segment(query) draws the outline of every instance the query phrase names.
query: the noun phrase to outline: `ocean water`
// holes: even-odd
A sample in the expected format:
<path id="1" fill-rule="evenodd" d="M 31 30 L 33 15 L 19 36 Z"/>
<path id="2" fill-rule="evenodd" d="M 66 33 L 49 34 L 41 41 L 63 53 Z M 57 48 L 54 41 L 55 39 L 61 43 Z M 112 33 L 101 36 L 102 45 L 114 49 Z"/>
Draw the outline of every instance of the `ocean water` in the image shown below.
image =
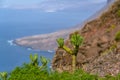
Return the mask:
<path id="1" fill-rule="evenodd" d="M 41 56 L 44 56 L 50 59 L 52 59 L 54 55 L 54 52 L 42 51 L 36 51 L 19 46 L 16 45 L 12 43 L 12 40 L 14 40 L 21 37 L 29 36 L 39 34 L 52 33 L 50 32 L 58 31 L 64 29 L 70 28 L 76 25 L 81 23 L 81 22 L 85 20 L 91 16 L 97 11 L 104 6 L 103 4 L 98 6 L 99 5 L 94 6 L 95 8 L 94 10 L 92 7 L 87 10 L 82 9 L 82 10 L 70 11 L 55 12 L 51 13 L 41 12 L 37 10 L 17 10 L 1 9 L 0 12 L 0 72 L 3 71 L 9 71 L 13 70 L 16 66 L 20 66 L 25 62 L 29 62 L 29 54 L 32 53 L 32 54 L 37 53 Z"/>

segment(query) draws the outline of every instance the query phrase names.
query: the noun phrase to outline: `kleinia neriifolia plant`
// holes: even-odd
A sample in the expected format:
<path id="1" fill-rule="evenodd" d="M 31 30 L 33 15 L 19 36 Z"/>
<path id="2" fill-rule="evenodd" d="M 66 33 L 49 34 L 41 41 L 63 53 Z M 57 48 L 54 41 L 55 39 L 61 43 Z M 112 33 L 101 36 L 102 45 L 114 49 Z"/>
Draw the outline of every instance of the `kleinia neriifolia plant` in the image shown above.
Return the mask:
<path id="1" fill-rule="evenodd" d="M 76 59 L 79 49 L 79 48 L 82 44 L 84 40 L 82 36 L 76 32 L 72 34 L 71 33 L 70 40 L 70 41 L 73 47 L 73 49 L 71 49 L 64 45 L 64 39 L 62 38 L 57 39 L 58 47 L 63 49 L 68 53 L 71 55 L 72 55 L 72 70 L 75 71 L 76 67 Z"/>
<path id="2" fill-rule="evenodd" d="M 8 74 L 7 72 L 0 72 L 0 80 L 7 80 Z"/>
<path id="3" fill-rule="evenodd" d="M 33 54 L 35 55 L 30 54 L 30 64 L 31 66 L 40 67 L 38 68 L 43 69 L 47 67 L 47 65 L 50 61 L 50 60 L 43 56 L 39 56 L 41 57 L 39 58 L 38 54 Z M 41 63 L 41 66 L 39 66 L 39 63 Z"/>
<path id="4" fill-rule="evenodd" d="M 30 65 L 38 67 L 39 64 L 38 59 L 38 54 L 33 54 L 35 55 L 30 54 L 29 58 L 30 56 Z"/>
<path id="5" fill-rule="evenodd" d="M 115 36 L 115 40 L 116 42 L 120 41 L 120 31 L 118 31 Z"/>

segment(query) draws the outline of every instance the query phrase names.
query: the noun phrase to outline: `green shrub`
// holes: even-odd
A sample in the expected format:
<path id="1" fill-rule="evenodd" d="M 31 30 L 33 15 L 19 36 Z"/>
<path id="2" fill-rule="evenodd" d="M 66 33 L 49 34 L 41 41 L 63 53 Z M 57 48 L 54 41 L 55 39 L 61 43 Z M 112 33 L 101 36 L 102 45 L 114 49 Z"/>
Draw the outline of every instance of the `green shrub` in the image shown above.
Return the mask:
<path id="1" fill-rule="evenodd" d="M 21 67 L 17 67 L 12 71 L 10 75 L 9 80 L 45 80 L 43 79 L 47 78 L 48 74 L 47 70 L 40 70 L 38 67 L 32 66 L 28 64 L 25 64 Z"/>
<path id="2" fill-rule="evenodd" d="M 39 65 L 38 58 L 38 54 L 33 54 L 35 55 L 30 54 L 29 58 L 30 56 L 30 65 L 38 67 L 37 66 Z"/>
<path id="3" fill-rule="evenodd" d="M 106 31 L 107 32 L 109 32 L 115 29 L 117 27 L 115 25 L 111 25 Z"/>
<path id="4" fill-rule="evenodd" d="M 65 72 L 61 73 L 55 72 L 52 74 L 51 73 L 48 79 L 51 80 L 97 80 L 98 78 L 98 76 L 94 75 L 90 75 L 90 74 L 85 72 L 82 70 L 77 70 L 73 73 Z"/>
<path id="5" fill-rule="evenodd" d="M 57 72 L 49 72 L 46 70 L 41 70 L 38 68 L 34 66 L 32 66 L 28 64 L 25 64 L 21 67 L 17 67 L 12 71 L 8 80 L 97 80 L 98 78 L 98 76 L 94 75 L 90 75 L 90 74 L 85 72 L 82 70 L 77 70 L 73 73 L 65 72 L 61 73 Z"/>
<path id="6" fill-rule="evenodd" d="M 120 10 L 119 11 L 118 9 L 117 14 L 120 18 Z"/>
<path id="7" fill-rule="evenodd" d="M 73 50 L 64 45 L 64 39 L 62 38 L 57 39 L 58 47 L 63 49 L 68 53 L 71 55 L 72 55 L 72 70 L 75 71 L 76 67 L 76 58 L 79 50 L 79 46 L 81 46 L 83 42 L 84 39 L 83 38 L 79 33 L 76 32 L 74 33 L 70 36 L 70 41 L 72 45 L 74 48 Z"/>
<path id="8" fill-rule="evenodd" d="M 116 42 L 120 41 L 120 31 L 118 31 L 115 36 L 115 41 L 118 41 Z"/>
<path id="9" fill-rule="evenodd" d="M 0 72 L 0 80 L 7 80 L 8 74 L 7 72 Z"/>
<path id="10" fill-rule="evenodd" d="M 49 73 L 48 72 L 47 63 L 48 65 L 49 60 L 46 58 L 42 56 L 40 56 L 40 59 L 37 54 L 34 55 L 30 54 L 30 63 L 26 64 L 28 63 L 24 63 L 23 66 L 19 67 L 17 67 L 12 71 L 10 75 L 9 80 L 46 80 L 47 77 Z M 41 66 L 39 66 L 39 63 L 41 63 Z"/>

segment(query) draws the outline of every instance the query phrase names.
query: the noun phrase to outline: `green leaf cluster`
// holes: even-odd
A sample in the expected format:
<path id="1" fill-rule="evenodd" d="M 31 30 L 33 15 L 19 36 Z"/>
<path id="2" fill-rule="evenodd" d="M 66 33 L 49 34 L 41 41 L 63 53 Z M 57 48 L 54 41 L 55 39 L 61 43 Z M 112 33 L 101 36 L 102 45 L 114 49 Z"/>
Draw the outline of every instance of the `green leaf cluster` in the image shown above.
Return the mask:
<path id="1" fill-rule="evenodd" d="M 34 66 L 38 66 L 39 62 L 38 61 L 38 54 L 33 54 L 35 55 L 30 54 L 30 60 L 31 60 L 30 64 Z"/>
<path id="2" fill-rule="evenodd" d="M 7 72 L 0 72 L 0 80 L 7 80 L 8 75 Z"/>
<path id="3" fill-rule="evenodd" d="M 43 64 L 40 66 L 40 70 L 41 69 L 47 68 L 47 64 L 51 61 L 43 56 L 40 56 L 40 62 Z"/>
<path id="4" fill-rule="evenodd" d="M 75 33 L 71 35 L 70 40 L 73 45 L 77 47 L 81 46 L 83 42 L 83 37 L 79 34 Z"/>
<path id="5" fill-rule="evenodd" d="M 120 31 L 118 31 L 115 36 L 115 41 L 118 41 L 116 42 L 120 41 Z"/>
<path id="6" fill-rule="evenodd" d="M 118 9 L 117 14 L 120 18 L 120 10 L 119 11 Z"/>
<path id="7" fill-rule="evenodd" d="M 64 39 L 63 38 L 59 38 L 57 39 L 58 47 L 61 48 L 64 46 Z"/>
<path id="8" fill-rule="evenodd" d="M 47 70 L 40 70 L 38 67 L 32 66 L 28 64 L 25 64 L 21 67 L 17 67 L 12 71 L 8 80 L 45 80 L 46 77 L 47 79 L 48 74 Z"/>

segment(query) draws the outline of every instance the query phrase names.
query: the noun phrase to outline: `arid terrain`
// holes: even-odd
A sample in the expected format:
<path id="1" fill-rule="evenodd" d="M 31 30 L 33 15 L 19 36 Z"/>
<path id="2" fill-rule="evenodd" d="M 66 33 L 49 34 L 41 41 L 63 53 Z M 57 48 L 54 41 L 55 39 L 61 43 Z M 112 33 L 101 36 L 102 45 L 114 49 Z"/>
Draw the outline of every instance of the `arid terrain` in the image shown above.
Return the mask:
<path id="1" fill-rule="evenodd" d="M 99 17 L 91 21 L 86 24 L 85 25 L 82 29 L 76 31 L 83 36 L 85 41 L 84 42 L 83 47 L 82 45 L 79 49 L 79 52 L 77 56 L 77 67 L 80 68 L 81 68 L 87 72 L 91 73 L 92 74 L 97 74 L 101 76 L 110 75 L 118 75 L 116 74 L 120 73 L 120 43 L 118 40 L 116 43 L 116 37 L 117 37 L 120 37 L 120 35 L 118 36 L 117 35 L 118 32 L 120 32 L 120 0 L 115 0 L 115 2 L 114 3 L 110 5 L 109 9 L 105 12 Z M 54 69 L 60 72 L 64 70 L 66 71 L 70 71 L 71 69 L 71 62 L 72 64 L 71 56 L 62 49 L 58 48 L 54 57 L 52 64 L 53 69 Z M 72 49 L 72 44 L 71 46 L 70 41 L 68 38 L 65 43 L 66 45 L 67 46 Z"/>

